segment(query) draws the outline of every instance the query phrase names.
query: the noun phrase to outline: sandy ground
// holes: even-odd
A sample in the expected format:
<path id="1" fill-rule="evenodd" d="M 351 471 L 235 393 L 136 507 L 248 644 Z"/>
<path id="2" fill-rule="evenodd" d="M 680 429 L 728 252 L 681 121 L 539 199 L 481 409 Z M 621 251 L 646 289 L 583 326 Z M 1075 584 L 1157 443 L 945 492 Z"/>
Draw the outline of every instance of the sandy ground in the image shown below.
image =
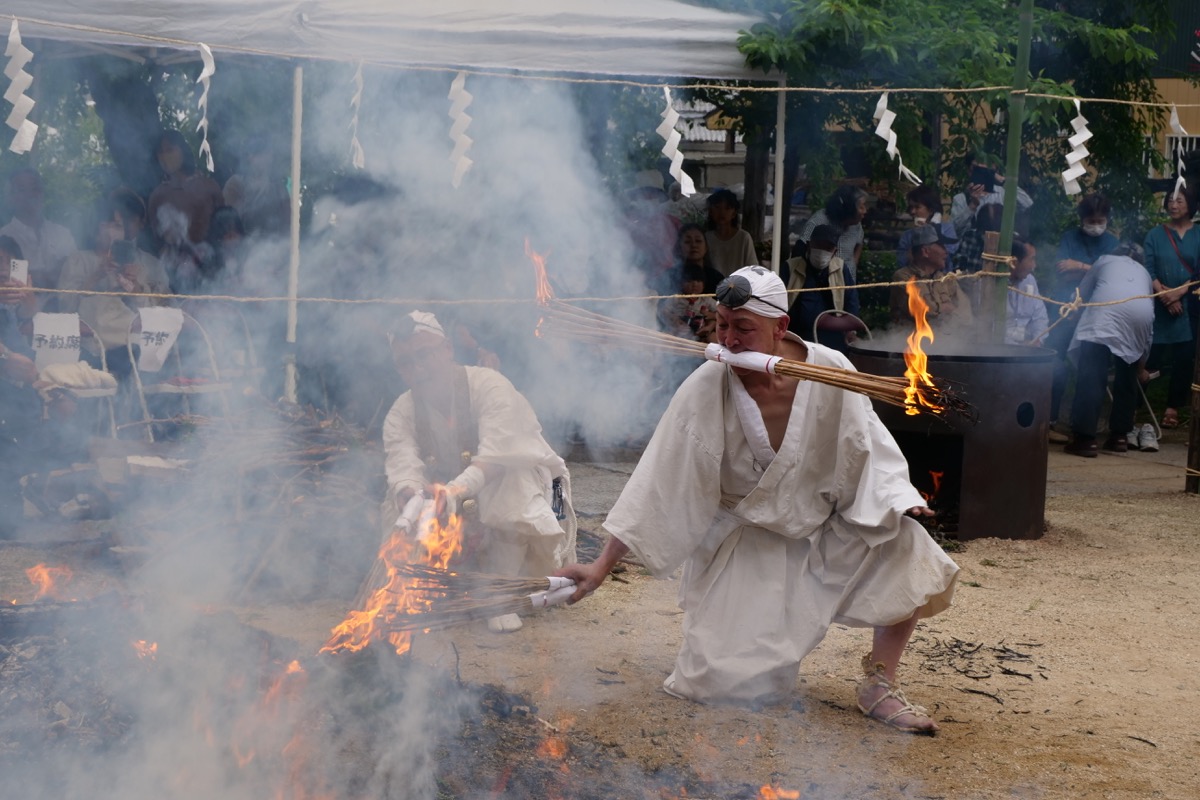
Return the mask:
<path id="1" fill-rule="evenodd" d="M 1174 442 L 1156 454 L 1105 455 L 1090 461 L 1051 452 L 1045 536 L 1034 541 L 972 540 L 953 556 L 963 568 L 954 609 L 921 625 L 901 670 L 909 698 L 928 707 L 943 728 L 936 738 L 907 736 L 869 721 L 854 709 L 854 686 L 870 632 L 836 627 L 803 665 L 793 700 L 766 708 L 708 707 L 672 698 L 660 690 L 680 642 L 681 613 L 675 603 L 676 584 L 629 569 L 583 604 L 535 616 L 515 635 L 495 635 L 474 627 L 417 637 L 415 656 L 461 674 L 463 680 L 496 683 L 534 698 L 541 718 L 573 735 L 601 743 L 613 758 L 650 774 L 685 766 L 709 780 L 761 784 L 798 791 L 806 798 L 1188 798 L 1200 792 L 1200 731 L 1194 714 L 1200 700 L 1195 674 L 1200 638 L 1195 610 L 1200 604 L 1200 498 L 1182 494 L 1184 447 Z M 345 610 L 327 602 L 239 610 L 246 620 L 316 650 Z M 630 463 L 572 464 L 577 506 L 585 526 L 595 530 L 632 468 Z M 25 582 L 23 568 L 45 558 L 44 549 L 10 544 L 0 550 L 0 594 Z"/>

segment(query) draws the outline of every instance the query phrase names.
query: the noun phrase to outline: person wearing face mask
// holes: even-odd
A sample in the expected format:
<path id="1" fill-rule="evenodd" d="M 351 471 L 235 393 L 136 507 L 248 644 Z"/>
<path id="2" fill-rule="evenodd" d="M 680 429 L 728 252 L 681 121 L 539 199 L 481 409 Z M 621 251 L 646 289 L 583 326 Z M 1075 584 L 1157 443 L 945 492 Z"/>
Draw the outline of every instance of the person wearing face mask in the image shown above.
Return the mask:
<path id="1" fill-rule="evenodd" d="M 836 254 L 838 231 L 830 225 L 821 225 L 814 229 L 809 242 L 805 265 L 794 264 L 801 259 L 788 260 L 792 271 L 788 285 L 789 292 L 799 289 L 807 290 L 791 295 L 789 330 L 804 339 L 813 341 L 815 319 L 824 311 L 838 312 L 834 316 L 840 318 L 842 312 L 851 315 L 845 318 L 845 330 L 838 326 L 819 332 L 816 342 L 844 352 L 852 341 L 860 307 L 855 281 L 841 257 Z"/>
<path id="2" fill-rule="evenodd" d="M 933 185 L 927 183 L 916 187 L 906 194 L 907 212 L 912 218 L 912 227 L 902 233 L 897 246 L 897 263 L 902 267 L 908 266 L 910 262 L 913 232 L 918 228 L 928 224 L 938 227 L 946 239 L 957 239 L 958 235 L 954 225 L 949 219 L 943 219 L 941 211 L 943 207 L 941 195 Z M 958 246 L 957 242 L 946 245 L 948 255 L 953 256 Z"/>
<path id="3" fill-rule="evenodd" d="M 1098 193 L 1089 193 L 1083 197 L 1078 206 L 1079 226 L 1064 232 L 1059 245 L 1056 262 L 1056 281 L 1050 295 L 1054 300 L 1065 303 L 1073 301 L 1077 289 L 1090 268 L 1100 257 L 1111 254 L 1118 245 L 1118 239 L 1108 228 L 1111 206 L 1105 195 Z M 1069 363 L 1067 351 L 1080 317 L 1077 312 L 1065 321 L 1056 325 L 1047 338 L 1046 345 L 1056 351 L 1057 355 L 1053 377 L 1050 416 L 1052 423 L 1058 419 L 1062 401 L 1069 378 Z M 1051 430 L 1050 439 L 1055 442 L 1066 442 L 1067 436 Z"/>

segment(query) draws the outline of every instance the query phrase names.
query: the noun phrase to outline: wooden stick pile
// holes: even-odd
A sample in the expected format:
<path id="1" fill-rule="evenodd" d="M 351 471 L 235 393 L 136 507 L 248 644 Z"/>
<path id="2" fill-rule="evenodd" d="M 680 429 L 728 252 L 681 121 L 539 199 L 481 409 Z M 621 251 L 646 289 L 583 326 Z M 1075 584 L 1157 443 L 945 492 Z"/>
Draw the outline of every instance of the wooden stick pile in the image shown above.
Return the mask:
<path id="1" fill-rule="evenodd" d="M 905 397 L 910 382 L 905 378 L 880 376 L 840 368 L 782 359 L 774 367 L 774 373 L 800 380 L 808 380 L 859 393 L 882 402 L 939 416 L 945 416 L 952 412 L 968 418 L 973 417 L 973 409 L 946 384 L 935 379 L 932 386 L 922 383 L 918 390 L 927 403 L 911 405 Z M 552 299 L 547 305 L 538 332 L 557 334 L 580 341 L 650 350 L 678 355 L 705 358 L 706 345 L 702 342 L 685 339 L 616 319 Z"/>
<path id="2" fill-rule="evenodd" d="M 430 604 L 428 609 L 419 613 L 399 615 L 387 624 L 391 631 L 411 631 L 443 629 L 511 613 L 526 614 L 562 601 L 546 601 L 542 594 L 556 590 L 566 593 L 574 590 L 573 584 L 564 587 L 560 579 L 536 578 L 514 578 L 478 573 L 470 573 L 446 570 L 419 564 L 408 564 L 398 568 L 398 574 L 412 580 L 405 589 L 424 595 Z"/>

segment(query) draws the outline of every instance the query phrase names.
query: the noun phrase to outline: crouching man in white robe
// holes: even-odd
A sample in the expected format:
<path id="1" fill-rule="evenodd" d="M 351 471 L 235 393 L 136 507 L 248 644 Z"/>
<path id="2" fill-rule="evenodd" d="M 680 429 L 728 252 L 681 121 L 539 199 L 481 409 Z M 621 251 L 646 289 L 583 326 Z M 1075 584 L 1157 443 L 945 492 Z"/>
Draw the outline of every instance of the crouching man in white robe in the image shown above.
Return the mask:
<path id="1" fill-rule="evenodd" d="M 546 576 L 575 558 L 576 519 L 571 504 L 570 478 L 565 463 L 545 441 L 533 408 L 505 376 L 490 368 L 458 365 L 454 360 L 453 348 L 434 315 L 417 311 L 403 317 L 390 334 L 394 365 L 411 390 L 399 397 L 384 420 L 383 432 L 388 490 L 381 516 L 389 530 L 411 496 L 433 484 L 445 484 L 451 501 L 464 512 L 464 557 L 469 568 L 506 576 Z M 520 617 L 512 613 L 488 621 L 495 632 L 512 632 L 522 627 Z"/>
<path id="2" fill-rule="evenodd" d="M 831 623 L 874 628 L 873 649 L 863 660 L 865 675 L 857 690 L 858 707 L 867 715 L 904 731 L 932 734 L 938 727 L 932 718 L 905 699 L 896 682 L 896 668 L 918 621 L 949 607 L 958 569 L 912 516 L 932 514 L 909 481 L 906 460 L 864 396 L 823 385 L 706 362 L 681 385 L 604 526 L 611 536 L 598 560 L 589 565 L 572 565 L 559 572 L 579 583 L 572 603 L 595 591 L 618 560 L 631 549 L 656 576 L 665 577 L 684 565 L 680 594 L 684 640 L 673 671 L 663 685 L 668 693 L 702 702 L 773 700 L 793 690 L 801 659 L 820 642 Z M 800 340 L 788 331 L 787 296 L 779 277 L 760 267 L 745 267 L 718 287 L 718 338 L 732 352 L 756 351 L 814 364 L 851 368 L 849 362 L 834 350 Z"/>

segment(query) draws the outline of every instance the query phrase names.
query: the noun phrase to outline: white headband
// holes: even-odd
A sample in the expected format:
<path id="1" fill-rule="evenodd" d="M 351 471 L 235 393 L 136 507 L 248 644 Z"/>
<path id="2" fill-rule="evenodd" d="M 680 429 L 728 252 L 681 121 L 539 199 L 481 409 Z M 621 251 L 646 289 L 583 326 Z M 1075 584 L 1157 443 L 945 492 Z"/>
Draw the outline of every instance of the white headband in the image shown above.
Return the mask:
<path id="1" fill-rule="evenodd" d="M 740 276 L 749 281 L 753 297 L 741 307 L 759 316 L 775 319 L 787 315 L 788 299 L 786 287 L 780 277 L 772 271 L 761 266 L 746 266 L 732 273 L 729 277 Z"/>

